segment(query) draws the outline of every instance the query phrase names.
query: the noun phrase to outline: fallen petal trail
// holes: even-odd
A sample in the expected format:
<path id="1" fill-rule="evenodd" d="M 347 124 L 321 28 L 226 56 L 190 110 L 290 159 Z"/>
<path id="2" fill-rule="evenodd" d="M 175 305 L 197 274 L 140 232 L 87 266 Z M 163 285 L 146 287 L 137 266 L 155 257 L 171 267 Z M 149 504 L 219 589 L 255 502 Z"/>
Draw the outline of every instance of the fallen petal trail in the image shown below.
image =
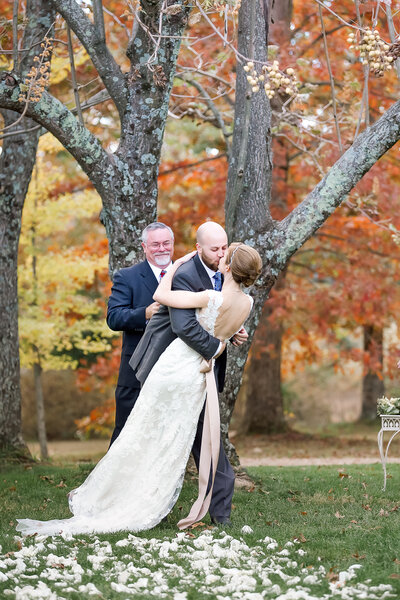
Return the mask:
<path id="1" fill-rule="evenodd" d="M 111 597 L 125 599 L 131 596 L 146 598 L 164 598 L 174 600 L 186 600 L 190 597 L 211 598 L 218 600 L 260 600 L 273 598 L 277 600 L 327 600 L 331 598 L 346 600 L 360 599 L 379 600 L 397 597 L 391 585 L 384 584 L 373 586 L 363 573 L 363 567 L 358 564 L 350 565 L 347 570 L 332 575 L 329 567 L 322 564 L 311 566 L 307 564 L 307 552 L 297 540 L 287 542 L 283 548 L 270 536 L 258 541 L 252 538 L 252 529 L 245 525 L 242 530 L 243 536 L 238 539 L 225 533 L 207 529 L 194 538 L 181 531 L 174 538 L 148 539 L 130 534 L 114 543 L 94 537 L 89 539 L 67 537 L 18 539 L 22 547 L 14 553 L 0 554 L 0 595 L 5 598 L 20 600 L 67 600 L 71 598 Z"/>

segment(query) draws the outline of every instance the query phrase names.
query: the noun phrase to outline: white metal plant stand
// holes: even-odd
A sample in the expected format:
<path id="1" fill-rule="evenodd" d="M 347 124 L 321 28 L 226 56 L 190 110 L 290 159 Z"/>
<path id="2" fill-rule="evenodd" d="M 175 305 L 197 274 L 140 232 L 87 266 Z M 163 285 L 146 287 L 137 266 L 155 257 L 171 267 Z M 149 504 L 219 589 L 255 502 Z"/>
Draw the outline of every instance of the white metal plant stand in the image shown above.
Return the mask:
<path id="1" fill-rule="evenodd" d="M 386 470 L 386 466 L 388 455 L 389 448 L 392 441 L 400 431 L 400 415 L 380 415 L 381 421 L 381 428 L 378 434 L 378 446 L 382 465 L 384 474 L 384 480 L 383 491 L 385 491 L 386 487 L 387 474 Z M 383 439 L 385 431 L 393 432 L 388 442 L 385 451 L 384 448 L 384 441 Z"/>

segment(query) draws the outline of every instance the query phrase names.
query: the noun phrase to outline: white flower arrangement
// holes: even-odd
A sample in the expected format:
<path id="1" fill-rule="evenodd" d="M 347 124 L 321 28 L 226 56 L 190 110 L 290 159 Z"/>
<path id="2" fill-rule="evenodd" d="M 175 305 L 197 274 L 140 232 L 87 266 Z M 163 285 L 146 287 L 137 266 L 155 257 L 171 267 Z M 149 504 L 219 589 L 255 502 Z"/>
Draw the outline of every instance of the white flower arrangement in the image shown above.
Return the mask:
<path id="1" fill-rule="evenodd" d="M 396 398 L 390 397 L 392 398 L 382 397 L 377 400 L 377 415 L 400 415 L 400 398 L 396 397 Z"/>

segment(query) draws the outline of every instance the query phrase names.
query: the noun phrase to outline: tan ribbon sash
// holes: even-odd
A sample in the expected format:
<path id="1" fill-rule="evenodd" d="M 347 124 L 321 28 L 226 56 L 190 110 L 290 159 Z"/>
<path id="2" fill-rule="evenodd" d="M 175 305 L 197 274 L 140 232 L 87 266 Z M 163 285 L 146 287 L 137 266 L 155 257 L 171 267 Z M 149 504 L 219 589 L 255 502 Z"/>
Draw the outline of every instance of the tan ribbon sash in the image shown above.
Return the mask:
<path id="1" fill-rule="evenodd" d="M 192 506 L 188 516 L 178 522 L 178 528 L 182 530 L 201 520 L 208 511 L 210 505 L 220 449 L 220 417 L 218 397 L 214 373 L 214 360 L 210 361 L 203 360 L 200 371 L 205 372 L 206 380 L 206 402 L 201 445 L 199 471 L 199 486 L 198 497 Z M 212 467 L 211 487 L 207 495 L 207 489 L 211 467 Z"/>

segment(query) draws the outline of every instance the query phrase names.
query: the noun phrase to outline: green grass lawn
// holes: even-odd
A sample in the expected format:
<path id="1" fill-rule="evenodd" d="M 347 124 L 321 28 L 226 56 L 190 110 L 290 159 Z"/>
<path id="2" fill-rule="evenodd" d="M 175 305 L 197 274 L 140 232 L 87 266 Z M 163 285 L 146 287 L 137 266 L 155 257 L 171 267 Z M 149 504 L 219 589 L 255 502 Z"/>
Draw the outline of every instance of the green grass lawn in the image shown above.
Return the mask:
<path id="1" fill-rule="evenodd" d="M 381 584 L 392 585 L 391 597 L 400 599 L 400 465 L 390 465 L 386 492 L 382 491 L 382 468 L 378 464 L 347 467 L 253 468 L 248 470 L 257 483 L 252 491 L 235 491 L 232 517 L 233 525 L 226 533 L 208 528 L 209 520 L 186 535 L 177 535 L 176 522 L 187 513 L 197 490 L 195 481 L 186 481 L 180 499 L 166 521 L 150 531 L 131 536 L 127 532 L 94 536 L 81 536 L 68 540 L 47 538 L 44 542 L 29 538 L 22 543 L 15 536 L 15 519 L 21 517 L 44 519 L 69 517 L 65 493 L 80 484 L 91 469 L 89 465 L 14 467 L 4 468 L 0 474 L 0 597 L 65 599 L 98 598 L 124 600 L 132 595 L 139 599 L 162 597 L 178 600 L 241 598 L 251 600 L 266 598 L 296 599 L 335 598 L 379 598 L 390 597 Z M 337 584 L 347 578 L 349 567 L 355 564 L 361 565 L 342 588 Z M 40 580 L 46 585 L 40 597 L 29 590 L 38 588 Z M 2 575 L 14 569 L 14 575 L 6 581 Z M 249 526 L 252 531 L 242 532 L 243 525 Z"/>

